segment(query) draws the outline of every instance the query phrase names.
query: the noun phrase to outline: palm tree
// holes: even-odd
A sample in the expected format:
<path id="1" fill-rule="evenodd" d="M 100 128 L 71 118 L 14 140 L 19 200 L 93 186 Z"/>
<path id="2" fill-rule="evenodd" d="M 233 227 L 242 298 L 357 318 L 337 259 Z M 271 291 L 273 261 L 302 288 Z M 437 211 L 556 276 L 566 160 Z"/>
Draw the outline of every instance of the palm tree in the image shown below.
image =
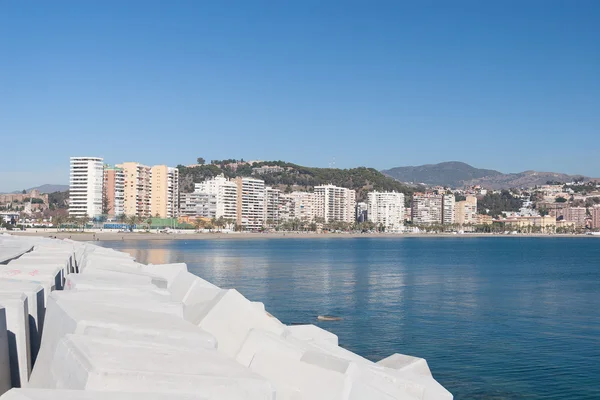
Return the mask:
<path id="1" fill-rule="evenodd" d="M 148 217 L 145 222 L 146 222 L 146 229 L 148 232 L 151 228 L 152 222 L 152 218 L 150 217 Z"/>
<path id="2" fill-rule="evenodd" d="M 137 215 L 133 215 L 126 218 L 126 222 L 129 227 L 130 231 L 134 231 L 133 230 L 138 222 L 139 222 L 139 219 Z"/>
<path id="3" fill-rule="evenodd" d="M 199 218 L 196 218 L 194 222 L 194 229 L 195 227 L 196 231 L 199 231 L 200 229 L 205 227 L 206 223 L 203 219 Z"/>
<path id="4" fill-rule="evenodd" d="M 56 226 L 57 232 L 60 230 L 61 225 L 65 222 L 65 218 L 63 216 L 57 215 L 53 217 L 53 224 Z"/>

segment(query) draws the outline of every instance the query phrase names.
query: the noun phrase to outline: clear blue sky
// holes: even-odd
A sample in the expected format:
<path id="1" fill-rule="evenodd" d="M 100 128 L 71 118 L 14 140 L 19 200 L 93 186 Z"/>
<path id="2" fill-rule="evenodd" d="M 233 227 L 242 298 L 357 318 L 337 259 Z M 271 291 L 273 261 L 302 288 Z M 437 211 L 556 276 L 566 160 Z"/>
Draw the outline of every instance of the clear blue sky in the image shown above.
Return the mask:
<path id="1" fill-rule="evenodd" d="M 573 0 L 457 1 L 216 1 L 200 0 L 184 1 L 66 1 L 0 0 L 0 130 L 4 152 L 0 160 L 0 190 L 15 190 L 44 183 L 68 183 L 68 157 L 74 155 L 103 156 L 108 163 L 127 161 L 172 165 L 193 163 L 198 156 L 206 158 L 280 159 L 313 166 L 328 166 L 334 159 L 336 167 L 370 166 L 379 169 L 460 159 L 478 167 L 514 172 L 530 169 L 577 173 L 600 177 L 600 1 Z"/>

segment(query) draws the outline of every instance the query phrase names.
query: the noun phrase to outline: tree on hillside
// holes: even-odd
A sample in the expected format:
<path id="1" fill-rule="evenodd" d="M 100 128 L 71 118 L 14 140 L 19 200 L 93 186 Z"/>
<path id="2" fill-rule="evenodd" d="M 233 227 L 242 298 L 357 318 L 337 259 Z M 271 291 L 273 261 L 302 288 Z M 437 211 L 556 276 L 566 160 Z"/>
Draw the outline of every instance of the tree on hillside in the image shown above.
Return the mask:
<path id="1" fill-rule="evenodd" d="M 202 165 L 204 165 L 206 161 L 205 160 L 204 158 L 200 157 L 198 158 L 197 159 L 197 164 Z"/>

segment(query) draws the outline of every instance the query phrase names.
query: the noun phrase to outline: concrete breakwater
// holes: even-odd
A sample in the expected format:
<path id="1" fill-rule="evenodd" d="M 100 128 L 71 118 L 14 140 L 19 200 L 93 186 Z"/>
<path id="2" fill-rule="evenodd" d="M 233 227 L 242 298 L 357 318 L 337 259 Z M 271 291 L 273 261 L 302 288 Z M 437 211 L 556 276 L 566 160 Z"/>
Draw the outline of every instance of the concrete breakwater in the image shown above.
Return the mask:
<path id="1" fill-rule="evenodd" d="M 338 336 L 313 325 L 285 325 L 265 311 L 264 304 L 250 301 L 234 289 L 222 289 L 188 272 L 185 264 L 146 265 L 138 263 L 128 254 L 89 244 L 64 240 L 2 235 L 0 239 L 0 395 L 0 399 L 212 399 L 404 399 L 441 400 L 452 399 L 452 395 L 433 379 L 425 359 L 397 354 L 375 363 L 338 346 Z"/>

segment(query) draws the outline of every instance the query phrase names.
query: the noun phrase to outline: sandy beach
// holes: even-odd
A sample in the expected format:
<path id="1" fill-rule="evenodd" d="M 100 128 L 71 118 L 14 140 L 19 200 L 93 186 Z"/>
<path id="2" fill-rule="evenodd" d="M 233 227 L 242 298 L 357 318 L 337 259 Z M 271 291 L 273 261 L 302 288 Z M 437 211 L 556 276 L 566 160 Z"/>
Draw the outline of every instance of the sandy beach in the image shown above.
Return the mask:
<path id="1" fill-rule="evenodd" d="M 442 237 L 455 238 L 500 237 L 510 237 L 514 238 L 525 237 L 550 237 L 596 238 L 600 236 L 563 234 L 519 234 L 515 235 L 471 233 L 461 234 L 420 234 L 408 233 L 404 234 L 378 233 L 339 233 L 287 232 L 254 233 L 246 232 L 223 232 L 201 233 L 194 232 L 176 233 L 132 232 L 96 231 L 74 232 L 57 232 L 53 229 L 31 229 L 24 231 L 11 231 L 7 233 L 19 236 L 32 236 L 53 237 L 61 239 L 70 239 L 80 241 L 108 241 L 157 240 L 256 240 L 279 239 L 334 239 L 371 238 L 388 238 L 392 239 L 403 238 L 438 238 Z"/>

